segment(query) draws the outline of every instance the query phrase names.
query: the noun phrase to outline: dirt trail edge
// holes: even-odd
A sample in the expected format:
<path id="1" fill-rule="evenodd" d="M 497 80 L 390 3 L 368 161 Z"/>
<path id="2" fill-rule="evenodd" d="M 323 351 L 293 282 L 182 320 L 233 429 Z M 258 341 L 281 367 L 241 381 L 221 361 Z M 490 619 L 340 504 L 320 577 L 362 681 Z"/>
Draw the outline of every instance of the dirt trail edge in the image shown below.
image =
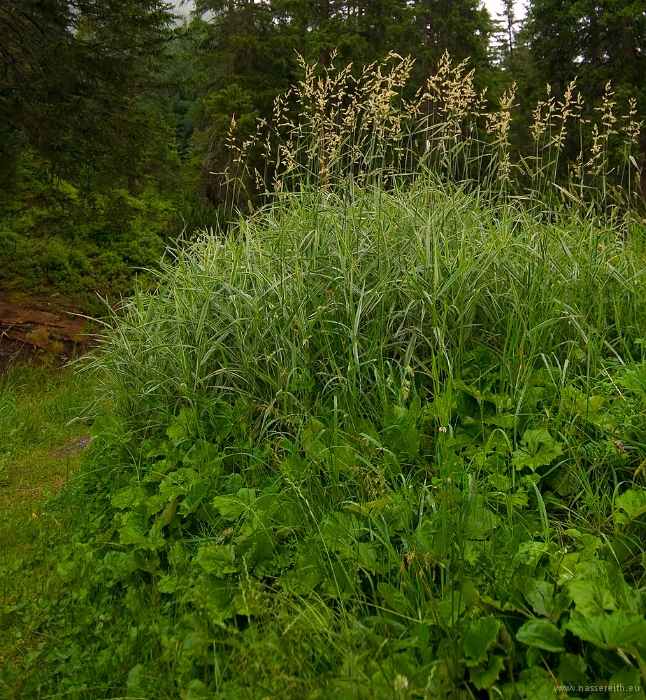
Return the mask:
<path id="1" fill-rule="evenodd" d="M 0 293 L 0 369 L 15 360 L 27 360 L 39 356 L 49 361 L 64 362 L 86 351 L 96 344 L 96 337 L 88 320 L 79 314 L 79 305 L 69 300 L 58 297 L 50 298 L 31 297 L 24 295 Z"/>

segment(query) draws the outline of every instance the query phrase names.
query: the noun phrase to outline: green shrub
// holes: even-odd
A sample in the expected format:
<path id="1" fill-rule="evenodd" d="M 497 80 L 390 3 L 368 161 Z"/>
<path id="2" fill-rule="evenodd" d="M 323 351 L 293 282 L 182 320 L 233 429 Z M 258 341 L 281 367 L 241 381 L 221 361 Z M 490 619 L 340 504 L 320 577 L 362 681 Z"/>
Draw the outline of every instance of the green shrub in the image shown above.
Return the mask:
<path id="1" fill-rule="evenodd" d="M 103 194 L 82 193 L 68 183 L 37 176 L 34 169 L 27 169 L 21 182 L 19 196 L 3 206 L 3 223 L 0 229 L 0 249 L 3 253 L 0 265 L 0 280 L 5 284 L 24 291 L 39 293 L 46 291 L 68 294 L 90 302 L 95 293 L 112 297 L 131 293 L 139 268 L 155 268 L 171 235 L 178 235 L 182 228 L 175 215 L 176 205 L 155 193 L 150 183 L 139 196 L 132 196 L 123 190 L 115 189 Z"/>

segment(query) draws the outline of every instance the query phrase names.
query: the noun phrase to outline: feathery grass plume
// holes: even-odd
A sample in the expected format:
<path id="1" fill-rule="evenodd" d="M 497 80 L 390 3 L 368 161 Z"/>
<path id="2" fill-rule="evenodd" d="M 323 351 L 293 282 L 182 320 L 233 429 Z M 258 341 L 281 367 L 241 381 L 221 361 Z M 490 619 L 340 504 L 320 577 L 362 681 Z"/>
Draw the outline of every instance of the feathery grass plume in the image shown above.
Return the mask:
<path id="1" fill-rule="evenodd" d="M 413 113 L 418 116 L 417 133 L 422 141 L 424 157 L 421 164 L 433 172 L 440 172 L 448 181 L 463 182 L 480 176 L 481 145 L 478 139 L 478 118 L 482 115 L 485 105 L 485 92 L 478 93 L 474 86 L 475 70 L 467 71 L 468 59 L 454 66 L 449 53 L 445 52 L 434 75 L 430 76 L 424 88 L 419 91 Z"/>
<path id="2" fill-rule="evenodd" d="M 625 186 L 631 201 L 639 194 L 641 194 L 641 170 L 635 158 L 636 151 L 643 126 L 643 120 L 637 120 L 637 103 L 635 97 L 629 98 L 629 106 L 628 113 L 623 116 L 623 132 L 624 136 L 623 149 L 623 155 L 624 161 L 622 171 L 622 177 L 621 184 Z"/>
<path id="3" fill-rule="evenodd" d="M 511 164 L 509 150 L 509 133 L 512 119 L 511 110 L 514 105 L 516 90 L 515 82 L 509 89 L 504 92 L 500 99 L 500 111 L 487 115 L 487 131 L 491 139 L 490 144 L 493 152 L 493 156 L 489 165 L 489 182 L 488 186 L 492 191 L 499 183 L 500 189 L 504 192 L 510 180 Z"/>
<path id="4" fill-rule="evenodd" d="M 487 107 L 485 91 L 480 93 L 474 88 L 474 71 L 467 68 L 467 60 L 455 65 L 445 52 L 435 72 L 410 102 L 403 99 L 402 91 L 410 76 L 413 60 L 392 53 L 381 62 L 368 65 L 356 74 L 352 65 L 337 69 L 333 57 L 329 66 L 308 65 L 301 57 L 302 81 L 275 99 L 273 119 L 259 122 L 256 137 L 242 144 L 235 143 L 233 121 L 228 144 L 232 158 L 222 181 L 232 210 L 252 211 L 252 183 L 264 202 L 315 185 L 336 192 L 376 182 L 392 187 L 396 181 L 403 182 L 437 178 L 496 197 L 502 192 L 525 198 L 536 207 L 587 202 L 603 207 L 612 202 L 626 207 L 639 201 L 632 183 L 639 179 L 639 169 L 633 154 L 643 123 L 636 119 L 635 101 L 628 103 L 628 113 L 618 118 L 610 84 L 594 116 L 592 127 L 584 129 L 584 99 L 572 80 L 559 100 L 548 84 L 547 97 L 535 106 L 530 130 L 534 146 L 531 155 L 511 153 L 509 140 L 515 96 L 515 85 L 504 92 L 496 110 Z M 574 148 L 579 155 L 569 162 L 565 155 Z M 620 131 L 623 136 L 622 146 L 613 145 Z M 253 164 L 259 152 L 262 158 L 262 167 Z M 624 191 L 620 186 L 625 180 L 629 187 Z"/>
<path id="5" fill-rule="evenodd" d="M 358 77 L 353 76 L 351 64 L 338 71 L 333 63 L 321 70 L 316 66 L 309 66 L 301 59 L 304 78 L 288 93 L 289 100 L 276 100 L 273 122 L 266 126 L 265 157 L 275 168 L 273 177 L 274 189 L 279 192 L 289 180 L 291 187 L 320 184 L 326 187 L 333 183 L 338 186 L 352 179 L 362 182 L 377 173 L 381 178 L 393 164 L 395 153 L 402 135 L 402 112 L 392 104 L 410 75 L 412 60 L 390 54 L 384 61 L 364 67 Z"/>

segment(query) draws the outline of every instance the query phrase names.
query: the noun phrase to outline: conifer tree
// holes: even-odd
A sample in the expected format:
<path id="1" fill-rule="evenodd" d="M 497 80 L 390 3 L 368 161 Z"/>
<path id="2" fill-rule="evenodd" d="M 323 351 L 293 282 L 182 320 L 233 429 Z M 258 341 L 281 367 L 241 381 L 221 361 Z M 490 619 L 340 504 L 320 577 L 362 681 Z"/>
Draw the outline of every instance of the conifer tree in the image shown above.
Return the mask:
<path id="1" fill-rule="evenodd" d="M 577 77 L 579 87 L 590 101 L 596 102 L 603 94 L 607 83 L 611 81 L 615 90 L 622 93 L 632 92 L 637 99 L 641 114 L 646 113 L 646 2 L 642 0 L 578 0 L 574 2 L 563 0 L 532 0 L 525 32 L 535 75 L 543 84 L 548 82 L 557 90 L 562 91 L 568 82 Z"/>
<path id="2" fill-rule="evenodd" d="M 446 50 L 454 61 L 461 61 L 468 58 L 470 67 L 475 68 L 478 82 L 483 86 L 488 83 L 491 72 L 491 62 L 490 40 L 494 30 L 494 25 L 488 11 L 475 0 L 414 0 L 411 5 L 414 13 L 417 32 L 417 39 L 411 52 L 417 60 L 417 73 L 428 76 Z"/>
<path id="3" fill-rule="evenodd" d="M 58 174 L 93 186 L 136 177 L 151 148 L 159 141 L 159 122 L 149 108 L 142 108 L 142 97 L 156 86 L 156 77 L 170 34 L 172 15 L 163 0 L 105 0 L 101 2 L 89 0 L 4 0 L 0 6 L 0 155 L 3 171 L 21 149 L 31 148 Z"/>
<path id="4" fill-rule="evenodd" d="M 529 58 L 523 91 L 527 98 L 544 97 L 545 84 L 549 82 L 553 94 L 562 94 L 567 84 L 576 78 L 576 84 L 586 100 L 584 116 L 591 118 L 602 101 L 607 85 L 611 84 L 617 112 L 627 113 L 630 98 L 635 98 L 637 110 L 635 118 L 643 120 L 646 115 L 646 1 L 640 0 L 579 0 L 573 3 L 563 0 L 532 0 L 526 25 L 523 32 Z M 646 173 L 646 137 L 643 130 L 638 143 L 642 173 Z M 642 176 L 642 188 L 646 197 L 646 177 Z"/>

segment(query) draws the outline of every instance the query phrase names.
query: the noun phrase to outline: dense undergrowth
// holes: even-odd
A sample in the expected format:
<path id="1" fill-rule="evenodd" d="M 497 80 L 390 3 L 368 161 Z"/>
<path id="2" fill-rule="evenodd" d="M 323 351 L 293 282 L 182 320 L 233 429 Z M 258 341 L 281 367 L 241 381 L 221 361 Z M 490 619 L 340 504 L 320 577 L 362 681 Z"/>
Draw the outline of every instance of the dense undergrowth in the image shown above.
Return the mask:
<path id="1" fill-rule="evenodd" d="M 206 236 L 164 263 L 155 291 L 137 293 L 127 304 L 89 365 L 102 397 L 84 469 L 48 506 L 59 524 L 17 566 L 4 568 L 4 640 L 10 640 L 1 683 L 5 697 L 138 698 L 471 698 L 642 697 L 646 671 L 646 625 L 643 600 L 646 433 L 644 226 L 636 217 L 575 208 L 546 212 L 428 182 L 392 192 L 368 188 L 337 194 L 322 189 L 283 197 L 221 240 Z"/>
<path id="2" fill-rule="evenodd" d="M 149 178 L 132 189 L 114 187 L 98 192 L 75 186 L 47 171 L 34 155 L 22 159 L 18 184 L 10 197 L 0 197 L 0 283 L 4 289 L 35 295 L 67 295 L 77 300 L 88 314 L 104 315 L 103 305 L 97 301 L 97 294 L 115 299 L 132 293 L 136 282 L 142 288 L 150 281 L 146 270 L 156 268 L 166 246 L 186 229 L 192 232 L 197 224 L 204 227 L 217 224 L 217 213 L 206 201 L 163 187 Z"/>
<path id="3" fill-rule="evenodd" d="M 19 527 L 39 527 L 40 543 L 3 563 L 2 691 L 6 697 L 115 698 L 495 698 L 642 698 L 646 674 L 645 564 L 646 366 L 646 234 L 631 153 L 640 126 L 630 113 L 621 140 L 609 90 L 588 150 L 564 164 L 568 127 L 587 128 L 572 89 L 559 104 L 552 97 L 535 112 L 535 158 L 515 163 L 510 156 L 509 129 L 514 90 L 505 94 L 497 114 L 486 116 L 464 65 L 452 68 L 448 56 L 416 104 L 393 107 L 411 64 L 370 67 L 358 83 L 348 71 L 309 74 L 296 92 L 302 119 L 291 117 L 286 102 L 277 101 L 275 125 L 263 125 L 268 171 L 253 173 L 245 154 L 255 145 L 232 146 L 229 204 L 249 210 L 224 236 L 204 235 L 165 256 L 147 288 L 140 287 L 107 324 L 103 346 L 77 367 L 98 392 L 98 402 L 78 414 L 95 418 L 84 466 L 47 506 L 48 520 L 33 518 Z M 253 176 L 268 203 L 254 212 L 247 185 Z M 612 148 L 621 154 L 625 168 L 606 178 Z M 571 165 L 573 174 L 567 187 L 557 181 Z"/>

